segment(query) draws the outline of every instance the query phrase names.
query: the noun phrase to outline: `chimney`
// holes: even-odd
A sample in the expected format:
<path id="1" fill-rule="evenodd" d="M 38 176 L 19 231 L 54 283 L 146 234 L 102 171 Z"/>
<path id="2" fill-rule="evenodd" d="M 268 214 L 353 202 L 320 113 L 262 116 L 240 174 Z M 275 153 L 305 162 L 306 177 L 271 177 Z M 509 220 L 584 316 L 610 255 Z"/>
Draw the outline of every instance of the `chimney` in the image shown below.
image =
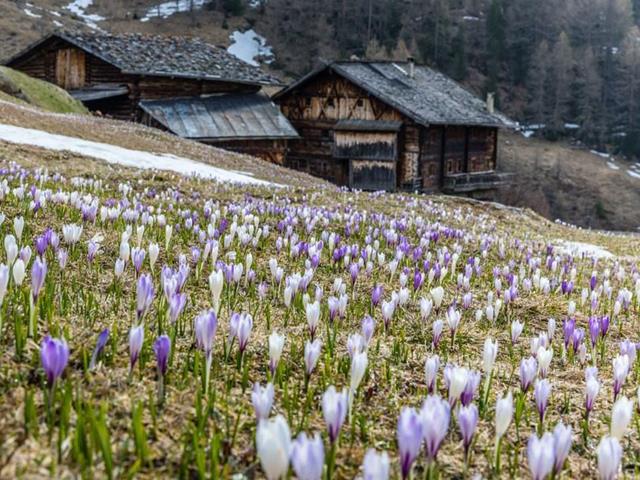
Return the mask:
<path id="1" fill-rule="evenodd" d="M 486 108 L 489 113 L 494 113 L 494 92 L 489 92 L 487 93 L 486 102 Z"/>
<path id="2" fill-rule="evenodd" d="M 411 56 L 407 57 L 409 72 L 408 74 L 409 78 L 414 78 L 415 72 L 415 62 L 413 57 Z"/>

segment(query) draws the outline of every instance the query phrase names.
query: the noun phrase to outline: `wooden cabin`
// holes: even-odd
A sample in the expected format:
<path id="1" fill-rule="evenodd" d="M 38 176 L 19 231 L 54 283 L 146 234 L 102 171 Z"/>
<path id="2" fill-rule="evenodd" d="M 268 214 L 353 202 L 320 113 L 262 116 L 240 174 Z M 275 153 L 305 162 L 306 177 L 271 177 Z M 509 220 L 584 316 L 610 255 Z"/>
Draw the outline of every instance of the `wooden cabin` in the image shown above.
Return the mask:
<path id="1" fill-rule="evenodd" d="M 331 63 L 312 72 L 279 92 L 273 97 L 302 138 L 290 142 L 285 162 L 288 166 L 351 188 L 367 190 L 415 190 L 427 192 L 439 191 L 487 197 L 506 180 L 505 174 L 496 173 L 498 130 L 509 122 L 479 99 L 448 77 L 427 67 L 408 62 L 384 62 L 351 61 Z"/>
<path id="2" fill-rule="evenodd" d="M 238 151 L 249 153 L 282 163 L 288 139 L 297 138 L 297 133 L 275 105 L 260 92 L 263 87 L 283 85 L 278 79 L 235 57 L 225 50 L 198 39 L 138 34 L 78 33 L 50 34 L 9 60 L 6 65 L 36 78 L 56 84 L 84 103 L 90 110 L 118 119 L 142 122 L 159 127 L 180 136 Z M 259 106 L 253 116 L 247 110 L 248 105 Z"/>

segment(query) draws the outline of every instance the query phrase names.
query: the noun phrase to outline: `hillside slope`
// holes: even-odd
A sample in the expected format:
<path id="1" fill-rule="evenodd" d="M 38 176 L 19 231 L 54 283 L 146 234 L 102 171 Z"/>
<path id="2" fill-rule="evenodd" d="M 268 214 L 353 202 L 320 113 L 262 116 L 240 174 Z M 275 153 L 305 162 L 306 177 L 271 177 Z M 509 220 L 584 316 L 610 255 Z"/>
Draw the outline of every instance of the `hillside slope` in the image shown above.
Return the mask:
<path id="1" fill-rule="evenodd" d="M 500 168 L 517 174 L 511 187 L 504 190 L 499 198 L 501 202 L 511 205 L 529 207 L 548 218 L 555 219 L 584 227 L 613 230 L 637 230 L 640 226 L 640 172 L 637 164 L 626 162 L 581 148 L 574 147 L 566 143 L 523 138 L 519 133 L 502 132 L 500 143 Z"/>

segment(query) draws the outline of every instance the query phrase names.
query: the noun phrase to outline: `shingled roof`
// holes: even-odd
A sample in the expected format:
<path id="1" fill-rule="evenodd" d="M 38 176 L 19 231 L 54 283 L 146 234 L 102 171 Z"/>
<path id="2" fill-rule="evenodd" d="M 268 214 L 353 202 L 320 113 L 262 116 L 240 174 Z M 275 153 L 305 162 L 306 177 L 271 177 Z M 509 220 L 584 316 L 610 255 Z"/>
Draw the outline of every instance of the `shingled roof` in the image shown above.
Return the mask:
<path id="1" fill-rule="evenodd" d="M 295 89 L 328 68 L 355 84 L 383 102 L 393 107 L 416 122 L 425 125 L 432 124 L 494 126 L 499 127 L 510 126 L 510 121 L 500 113 L 489 113 L 484 102 L 452 79 L 424 65 L 415 65 L 413 76 L 410 75 L 410 64 L 406 62 L 384 62 L 351 61 L 347 62 L 335 62 L 314 71 L 289 86 L 273 97 L 277 98 Z"/>
<path id="2" fill-rule="evenodd" d="M 119 68 L 123 73 L 153 76 L 162 76 L 191 78 L 207 80 L 217 80 L 262 85 L 282 85 L 280 80 L 245 62 L 230 54 L 225 50 L 195 38 L 153 35 L 145 35 L 137 33 L 116 34 L 92 32 L 66 32 L 52 34 L 33 45 L 7 62 L 9 64 L 22 57 L 37 46 L 55 37 L 60 38 L 97 57 Z"/>

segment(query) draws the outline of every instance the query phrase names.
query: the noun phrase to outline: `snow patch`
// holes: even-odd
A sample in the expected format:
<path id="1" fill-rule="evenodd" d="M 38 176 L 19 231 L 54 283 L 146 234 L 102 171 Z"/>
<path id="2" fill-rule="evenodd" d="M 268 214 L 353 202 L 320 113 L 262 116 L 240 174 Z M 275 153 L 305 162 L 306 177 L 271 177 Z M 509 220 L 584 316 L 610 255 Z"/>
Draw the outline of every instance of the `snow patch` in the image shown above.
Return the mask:
<path id="1" fill-rule="evenodd" d="M 158 4 L 148 9 L 145 14 L 140 20 L 142 22 L 147 22 L 154 18 L 160 18 L 165 19 L 175 14 L 180 13 L 188 12 L 192 10 L 199 10 L 206 4 L 210 2 L 210 0 L 171 0 Z"/>
<path id="2" fill-rule="evenodd" d="M 99 15 L 95 14 L 87 14 L 86 11 L 93 3 L 93 0 L 75 0 L 70 3 L 64 8 L 70 11 L 77 16 L 82 19 L 87 26 L 93 29 L 99 30 L 100 29 L 96 23 L 105 20 L 105 18 Z"/>
<path id="3" fill-rule="evenodd" d="M 278 185 L 263 180 L 252 178 L 250 173 L 229 171 L 189 159 L 169 154 L 158 154 L 142 151 L 138 151 L 103 143 L 90 141 L 68 136 L 53 134 L 39 130 L 24 128 L 0 123 L 0 140 L 12 143 L 30 145 L 56 151 L 68 151 L 82 155 L 103 160 L 109 163 L 141 169 L 164 170 L 172 171 L 187 176 L 193 175 L 222 182 L 265 185 Z"/>
<path id="4" fill-rule="evenodd" d="M 568 254 L 575 257 L 584 255 L 587 257 L 592 257 L 598 259 L 615 257 L 612 253 L 600 246 L 583 242 L 562 240 L 557 240 L 555 246 L 560 253 Z"/>
<path id="5" fill-rule="evenodd" d="M 534 130 L 524 130 L 520 133 L 526 138 L 529 138 L 533 136 L 535 132 Z"/>
<path id="6" fill-rule="evenodd" d="M 627 170 L 627 174 L 631 177 L 640 179 L 640 173 L 637 172 L 632 170 Z"/>
<path id="7" fill-rule="evenodd" d="M 234 31 L 230 38 L 232 42 L 227 51 L 231 54 L 251 65 L 258 66 L 258 58 L 262 59 L 266 64 L 271 63 L 274 59 L 274 55 L 271 47 L 267 45 L 267 40 L 252 29 L 243 32 Z"/>
<path id="8" fill-rule="evenodd" d="M 565 129 L 579 129 L 580 127 L 580 125 L 575 123 L 565 123 L 564 126 Z"/>
<path id="9" fill-rule="evenodd" d="M 610 158 L 611 156 L 609 153 L 596 151 L 597 150 L 590 150 L 590 153 L 597 155 L 603 158 Z"/>
<path id="10" fill-rule="evenodd" d="M 24 8 L 23 10 L 26 15 L 33 18 L 42 18 L 42 15 L 37 14 L 33 13 L 33 11 L 28 8 Z"/>
<path id="11" fill-rule="evenodd" d="M 60 28 L 58 27 L 63 27 L 63 24 L 57 20 L 53 20 L 53 22 L 52 22 L 54 26 Z"/>
<path id="12" fill-rule="evenodd" d="M 463 16 L 463 20 L 468 21 L 479 21 L 480 19 L 480 18 L 476 16 L 472 16 L 466 15 L 468 16 Z"/>
<path id="13" fill-rule="evenodd" d="M 610 169 L 614 170 L 618 170 L 621 168 L 613 162 L 611 161 L 607 161 L 607 165 Z"/>
<path id="14" fill-rule="evenodd" d="M 251 8 L 255 9 L 260 7 L 261 5 L 265 5 L 267 2 L 267 0 L 249 0 L 248 4 L 250 8 Z"/>

